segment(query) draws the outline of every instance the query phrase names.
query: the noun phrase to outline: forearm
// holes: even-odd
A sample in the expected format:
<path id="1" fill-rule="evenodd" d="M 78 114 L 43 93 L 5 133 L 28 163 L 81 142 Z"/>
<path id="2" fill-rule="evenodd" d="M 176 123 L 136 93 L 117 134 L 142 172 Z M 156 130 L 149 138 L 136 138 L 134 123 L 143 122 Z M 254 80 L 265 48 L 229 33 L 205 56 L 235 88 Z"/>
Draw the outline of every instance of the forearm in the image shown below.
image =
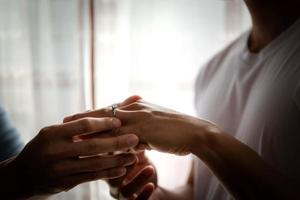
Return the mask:
<path id="1" fill-rule="evenodd" d="M 274 198 L 277 199 L 294 199 L 298 198 L 299 193 L 297 189 L 299 185 L 281 174 L 269 165 L 254 151 L 247 146 L 236 139 L 214 127 L 212 127 L 201 133 L 196 136 L 195 142 L 192 148 L 192 153 L 198 156 L 210 169 L 217 177 L 227 189 L 235 198 L 240 199 Z"/>

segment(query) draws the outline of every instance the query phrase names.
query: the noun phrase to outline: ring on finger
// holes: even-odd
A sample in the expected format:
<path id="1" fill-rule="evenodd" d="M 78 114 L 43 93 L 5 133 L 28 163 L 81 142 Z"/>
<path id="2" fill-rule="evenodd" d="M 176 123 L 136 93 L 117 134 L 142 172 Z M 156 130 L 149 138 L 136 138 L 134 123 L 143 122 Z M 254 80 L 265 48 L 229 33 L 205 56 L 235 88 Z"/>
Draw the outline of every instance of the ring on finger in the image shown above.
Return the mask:
<path id="1" fill-rule="evenodd" d="M 115 116 L 116 118 L 116 110 L 117 112 L 116 108 L 117 109 L 119 105 L 117 104 L 113 104 L 111 107 L 112 113 L 114 118 Z"/>

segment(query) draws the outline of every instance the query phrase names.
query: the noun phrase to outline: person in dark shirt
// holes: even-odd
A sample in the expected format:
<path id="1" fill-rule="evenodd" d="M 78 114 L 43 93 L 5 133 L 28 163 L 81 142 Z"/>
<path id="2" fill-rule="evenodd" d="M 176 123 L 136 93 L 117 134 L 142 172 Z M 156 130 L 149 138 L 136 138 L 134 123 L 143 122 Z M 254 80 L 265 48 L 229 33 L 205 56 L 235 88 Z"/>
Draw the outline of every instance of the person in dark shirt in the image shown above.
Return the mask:
<path id="1" fill-rule="evenodd" d="M 3 108 L 0 108 L 0 193 L 1 199 L 24 199 L 36 196 L 44 196 L 68 190 L 83 182 L 121 177 L 126 174 L 126 167 L 133 165 L 137 159 L 135 155 L 129 153 L 107 156 L 109 152 L 123 152 L 136 146 L 139 142 L 138 137 L 132 134 L 118 136 L 111 134 L 115 129 L 121 127 L 121 122 L 113 116 L 112 108 L 110 107 L 104 110 L 111 117 L 99 118 L 90 117 L 54 125 L 43 128 L 29 143 L 24 146 L 17 131 L 13 126 Z M 133 96 L 119 105 L 125 105 L 136 100 Z"/>
<path id="2" fill-rule="evenodd" d="M 22 141 L 21 140 L 20 136 L 15 127 L 13 126 L 3 108 L 0 105 L 0 161 L 2 161 L 7 159 L 18 154 L 22 149 L 24 145 Z"/>

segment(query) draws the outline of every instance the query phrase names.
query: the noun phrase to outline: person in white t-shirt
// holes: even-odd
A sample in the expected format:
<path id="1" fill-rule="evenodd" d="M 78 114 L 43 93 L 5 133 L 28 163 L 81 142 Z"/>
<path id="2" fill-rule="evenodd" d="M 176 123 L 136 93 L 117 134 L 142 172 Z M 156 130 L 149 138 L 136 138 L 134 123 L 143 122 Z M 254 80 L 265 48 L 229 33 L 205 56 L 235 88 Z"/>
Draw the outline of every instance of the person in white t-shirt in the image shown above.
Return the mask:
<path id="1" fill-rule="evenodd" d="M 196 82 L 196 107 L 199 118 L 192 117 L 153 105 L 140 100 L 124 107 L 119 107 L 114 114 L 121 120 L 123 125 L 120 129 L 120 133 L 133 133 L 139 136 L 140 140 L 147 144 L 149 148 L 180 155 L 191 153 L 195 155 L 194 169 L 186 186 L 174 191 L 168 191 L 153 184 L 154 169 L 146 166 L 130 173 L 130 179 L 120 186 L 119 191 L 123 196 L 141 199 L 147 199 L 151 195 L 150 199 L 213 199 L 218 200 L 235 198 L 236 199 L 300 199 L 300 190 L 300 89 L 300 2 L 296 0 L 279 1 L 255 0 L 245 0 L 252 16 L 253 25 L 252 29 L 242 35 L 213 58 L 200 72 Z M 102 109 L 77 115 L 78 118 L 88 116 L 102 117 L 107 115 Z"/>

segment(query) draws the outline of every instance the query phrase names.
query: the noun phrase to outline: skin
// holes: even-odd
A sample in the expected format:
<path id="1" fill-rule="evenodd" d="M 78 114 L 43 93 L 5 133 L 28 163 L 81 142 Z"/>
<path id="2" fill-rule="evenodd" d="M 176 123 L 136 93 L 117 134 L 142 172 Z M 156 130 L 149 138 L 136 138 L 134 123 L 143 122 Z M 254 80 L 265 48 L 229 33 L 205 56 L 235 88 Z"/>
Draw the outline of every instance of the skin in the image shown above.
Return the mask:
<path id="1" fill-rule="evenodd" d="M 111 194 L 116 197 L 120 194 L 123 198 L 134 199 L 148 199 L 154 190 L 157 185 L 157 177 L 154 166 L 152 164 L 150 160 L 146 157 L 144 152 L 140 152 L 138 156 L 138 161 L 134 166 L 127 167 L 127 171 L 126 175 L 120 178 L 114 179 L 109 180 L 108 182 L 110 186 Z"/>
<path id="2" fill-rule="evenodd" d="M 0 163 L 0 197 L 6 199 L 23 199 L 38 196 L 45 196 L 68 190 L 83 182 L 121 177 L 126 173 L 127 167 L 134 164 L 137 160 L 136 156 L 131 154 L 110 156 L 104 154 L 108 152 L 123 151 L 129 148 L 134 148 L 139 142 L 138 137 L 132 134 L 120 135 L 118 136 L 112 133 L 121 126 L 120 120 L 112 117 L 98 118 L 87 117 L 43 128 L 34 139 L 29 142 L 20 154 Z M 104 135 L 101 137 L 88 137 L 89 134 L 97 134 Z M 131 101 L 120 104 L 125 105 Z M 111 112 L 107 108 L 105 112 Z"/>
<path id="3" fill-rule="evenodd" d="M 233 137 L 223 131 L 213 123 L 201 119 L 186 115 L 167 109 L 139 100 L 129 105 L 119 108 L 116 115 L 122 122 L 122 126 L 118 132 L 120 135 L 128 133 L 135 133 L 139 138 L 141 143 L 145 143 L 152 149 L 164 152 L 180 155 L 185 155 L 191 153 L 195 155 L 204 162 L 234 198 L 239 199 L 298 199 L 300 195 L 298 188 L 300 187 L 299 183 L 285 176 L 266 163 L 256 152 Z M 192 174 L 187 185 L 174 191 L 169 191 L 159 187 L 147 190 L 149 193 L 153 191 L 152 195 L 147 194 L 145 199 L 149 198 L 154 200 L 177 199 L 192 199 L 193 189 Z M 143 189 L 153 182 L 146 177 L 140 178 L 139 174 L 144 170 L 137 170 L 135 177 L 132 181 L 132 185 L 125 183 L 120 186 L 119 191 L 130 199 L 141 199 L 138 194 L 143 193 Z M 99 116 L 103 117 L 101 111 L 92 111 L 93 116 L 98 112 Z M 88 115 L 90 113 L 84 113 L 81 117 Z"/>

